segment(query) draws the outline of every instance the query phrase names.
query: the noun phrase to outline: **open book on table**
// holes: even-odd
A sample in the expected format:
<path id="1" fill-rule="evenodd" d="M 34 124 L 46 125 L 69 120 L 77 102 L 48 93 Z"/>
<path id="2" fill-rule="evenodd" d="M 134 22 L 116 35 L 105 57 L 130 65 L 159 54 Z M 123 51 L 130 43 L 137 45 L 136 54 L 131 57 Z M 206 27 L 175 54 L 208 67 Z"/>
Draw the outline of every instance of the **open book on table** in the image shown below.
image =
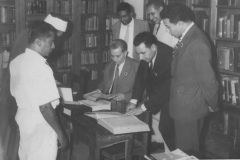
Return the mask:
<path id="1" fill-rule="evenodd" d="M 116 97 L 114 96 L 116 95 L 109 94 L 105 94 L 101 92 L 102 91 L 98 89 L 96 90 L 95 90 L 91 92 L 84 94 L 83 96 L 85 99 L 94 101 L 101 100 L 110 100 Z"/>
<path id="2" fill-rule="evenodd" d="M 72 89 L 71 88 L 63 87 L 59 87 L 59 91 L 60 95 L 63 99 L 63 103 L 67 105 L 73 105 L 79 107 L 86 107 L 84 106 L 90 107 L 91 111 L 107 110 L 111 110 L 111 102 L 104 100 L 93 101 L 91 100 L 86 99 L 86 100 L 73 101 L 72 93 Z"/>
<path id="3" fill-rule="evenodd" d="M 85 113 L 85 115 L 97 119 L 98 124 L 99 124 L 111 132 L 111 133 L 116 134 L 132 133 L 137 132 L 143 132 L 150 131 L 149 125 L 144 122 L 140 120 L 135 116 L 133 115 L 129 115 L 123 114 L 116 112 L 93 112 L 91 113 Z"/>

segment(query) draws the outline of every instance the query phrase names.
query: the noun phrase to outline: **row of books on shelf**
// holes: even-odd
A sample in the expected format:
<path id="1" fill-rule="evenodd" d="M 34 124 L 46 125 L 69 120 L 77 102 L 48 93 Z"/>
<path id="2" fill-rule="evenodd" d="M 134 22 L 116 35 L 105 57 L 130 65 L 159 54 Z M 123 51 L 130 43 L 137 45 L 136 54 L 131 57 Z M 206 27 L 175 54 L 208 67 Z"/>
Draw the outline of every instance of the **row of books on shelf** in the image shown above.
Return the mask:
<path id="1" fill-rule="evenodd" d="M 83 50 L 81 53 L 81 63 L 82 65 L 93 64 L 97 64 L 98 62 L 98 55 L 99 55 L 98 51 L 89 51 Z"/>
<path id="2" fill-rule="evenodd" d="M 45 14 L 47 11 L 47 1 L 45 0 L 35 0 L 31 1 L 28 1 L 26 4 L 26 13 L 27 15 L 36 14 Z"/>
<path id="3" fill-rule="evenodd" d="M 72 50 L 71 49 L 72 44 L 72 40 L 70 39 L 66 40 L 65 39 L 64 45 L 64 49 L 68 51 Z"/>
<path id="4" fill-rule="evenodd" d="M 85 34 L 85 47 L 89 48 L 96 47 L 97 47 L 97 43 L 98 45 L 97 41 L 98 37 L 96 34 L 90 33 L 92 34 Z"/>
<path id="5" fill-rule="evenodd" d="M 217 50 L 218 64 L 218 68 L 221 69 L 230 71 L 235 72 L 239 72 L 240 70 L 240 48 L 226 47 L 218 47 Z"/>
<path id="6" fill-rule="evenodd" d="M 68 52 L 67 54 L 63 54 L 62 56 L 57 59 L 57 68 L 63 68 L 72 66 L 72 53 Z"/>
<path id="7" fill-rule="evenodd" d="M 240 120 L 238 115 L 237 114 L 235 115 L 231 113 L 225 112 L 222 114 L 218 114 L 215 118 L 211 120 L 209 125 L 210 133 L 211 134 L 215 136 L 217 135 L 221 135 L 229 137 L 233 143 L 232 148 L 233 149 L 235 150 L 237 147 L 237 142 L 239 142 L 240 134 Z"/>
<path id="8" fill-rule="evenodd" d="M 224 102 L 229 104 L 236 105 L 240 104 L 240 88 L 239 77 L 235 76 L 227 75 L 222 74 L 224 75 L 221 75 L 222 91 L 222 98 Z"/>
<path id="9" fill-rule="evenodd" d="M 102 59 L 103 63 L 109 62 L 111 58 L 110 53 L 111 52 L 107 49 L 106 51 L 105 49 L 102 55 Z"/>
<path id="10" fill-rule="evenodd" d="M 82 0 L 82 2 L 81 7 L 82 5 L 81 12 L 82 14 L 97 13 L 98 5 L 98 0 Z"/>
<path id="11" fill-rule="evenodd" d="M 8 32 L 1 32 L 0 35 L 0 46 L 6 46 L 6 47 L 10 45 L 11 43 L 12 45 L 12 41 L 13 42 L 15 38 L 15 33 L 16 35 L 15 31 L 10 31 Z"/>
<path id="12" fill-rule="evenodd" d="M 105 35 L 105 46 L 109 46 L 113 39 L 113 36 L 111 32 L 106 32 Z"/>
<path id="13" fill-rule="evenodd" d="M 93 15 L 89 17 L 82 16 L 82 19 L 84 23 L 84 27 L 85 31 L 97 31 L 99 28 L 99 20 L 98 16 L 94 15 Z"/>
<path id="14" fill-rule="evenodd" d="M 209 1 L 203 0 L 192 0 L 191 3 L 191 4 L 196 5 L 206 6 L 210 6 L 210 5 Z"/>
<path id="15" fill-rule="evenodd" d="M 240 1 L 238 0 L 218 0 L 218 5 L 222 6 L 235 7 L 240 7 Z"/>
<path id="16" fill-rule="evenodd" d="M 0 52 L 0 69 L 4 69 L 8 67 L 10 52 L 8 50 L 4 50 Z"/>
<path id="17" fill-rule="evenodd" d="M 199 28 L 202 28 L 203 31 L 208 32 L 209 30 L 209 17 L 205 11 L 194 11 L 196 19 L 197 24 L 201 27 Z"/>
<path id="18" fill-rule="evenodd" d="M 13 6 L 0 6 L 0 23 L 6 24 L 10 24 L 15 23 L 15 7 Z"/>
<path id="19" fill-rule="evenodd" d="M 223 116 L 224 116 L 224 132 L 222 132 L 226 135 L 237 138 L 237 137 L 240 138 L 240 118 L 238 114 L 234 114 L 225 112 Z"/>
<path id="20" fill-rule="evenodd" d="M 233 39 L 240 40 L 240 14 L 231 14 L 227 15 L 221 16 L 218 18 L 218 29 L 217 34 L 219 38 L 228 38 Z"/>
<path id="21" fill-rule="evenodd" d="M 55 3 L 54 6 L 54 12 L 60 14 L 68 15 L 71 14 L 72 9 L 71 8 L 71 0 L 58 0 L 53 3 Z"/>

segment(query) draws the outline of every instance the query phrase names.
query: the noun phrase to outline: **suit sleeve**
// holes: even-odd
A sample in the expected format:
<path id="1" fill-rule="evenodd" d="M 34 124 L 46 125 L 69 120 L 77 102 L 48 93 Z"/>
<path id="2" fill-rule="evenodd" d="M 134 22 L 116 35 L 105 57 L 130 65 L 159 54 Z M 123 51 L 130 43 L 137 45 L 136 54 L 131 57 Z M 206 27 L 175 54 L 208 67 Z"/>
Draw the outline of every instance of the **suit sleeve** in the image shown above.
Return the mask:
<path id="1" fill-rule="evenodd" d="M 210 48 L 206 43 L 195 41 L 194 43 L 193 41 L 190 49 L 191 51 L 192 52 L 196 54 L 193 54 L 193 62 L 194 68 L 196 72 L 197 80 L 202 92 L 202 94 L 204 98 L 206 103 L 213 108 L 214 108 L 217 106 L 218 96 L 218 83 L 216 79 L 215 74 L 212 67 L 211 56 L 211 52 Z"/>
<path id="2" fill-rule="evenodd" d="M 132 97 L 133 91 L 134 80 L 135 82 L 137 72 L 138 70 L 139 62 L 135 61 L 137 62 L 132 63 L 132 64 L 131 68 L 132 67 L 131 80 L 132 85 L 130 85 L 130 87 L 128 91 L 129 92 L 124 93 L 125 97 L 125 98 L 128 102 Z"/>
<path id="3" fill-rule="evenodd" d="M 161 50 L 165 52 L 163 53 L 161 53 L 160 61 L 157 62 L 159 63 L 157 67 L 158 69 L 158 75 L 156 79 L 155 80 L 154 85 L 151 90 L 149 94 L 149 98 L 147 101 L 143 102 L 147 109 L 153 113 L 155 113 L 159 112 L 162 107 L 167 107 L 167 106 L 169 102 L 170 87 L 171 75 L 171 62 L 172 58 L 171 55 L 172 49 L 169 47 L 167 46 Z"/>
<path id="4" fill-rule="evenodd" d="M 147 70 L 146 71 L 147 67 L 147 63 L 145 61 L 141 60 L 137 71 L 133 87 L 132 98 L 133 99 L 138 99 L 136 100 L 141 101 L 143 96 L 144 91 L 146 88 L 146 80 L 147 76 L 146 78 Z"/>

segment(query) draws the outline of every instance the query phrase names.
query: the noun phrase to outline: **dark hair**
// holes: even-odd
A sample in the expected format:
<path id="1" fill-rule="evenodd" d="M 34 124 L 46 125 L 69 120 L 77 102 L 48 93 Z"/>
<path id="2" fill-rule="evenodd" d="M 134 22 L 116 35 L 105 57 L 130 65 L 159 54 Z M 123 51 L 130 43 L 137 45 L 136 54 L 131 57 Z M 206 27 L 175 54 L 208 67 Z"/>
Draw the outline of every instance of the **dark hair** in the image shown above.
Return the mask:
<path id="1" fill-rule="evenodd" d="M 153 44 L 157 44 L 158 41 L 156 37 L 150 32 L 141 32 L 143 33 L 139 33 L 134 39 L 134 45 L 137 46 L 141 44 L 142 43 L 144 43 L 146 47 L 150 48 L 152 45 Z"/>
<path id="2" fill-rule="evenodd" d="M 41 39 L 42 38 L 46 38 L 50 37 L 54 34 L 55 36 L 55 31 L 56 31 L 51 25 L 45 22 L 41 21 L 37 21 L 33 23 L 30 29 L 30 32 L 29 43 L 33 43 L 37 38 Z"/>
<path id="3" fill-rule="evenodd" d="M 120 47 L 124 53 L 124 51 L 127 51 L 127 44 L 124 40 L 120 39 L 115 39 L 115 41 L 114 39 L 110 45 L 110 49 L 116 49 Z"/>
<path id="4" fill-rule="evenodd" d="M 117 12 L 124 11 L 126 11 L 128 13 L 134 12 L 133 9 L 134 9 L 130 4 L 125 2 L 121 2 L 117 7 Z"/>
<path id="5" fill-rule="evenodd" d="M 175 24 L 180 21 L 187 22 L 196 20 L 195 19 L 195 17 L 193 12 L 190 8 L 185 5 L 178 3 L 174 3 L 172 4 L 171 4 L 165 7 L 160 14 L 162 18 L 163 19 L 164 19 L 168 18 L 170 22 Z"/>
<path id="6" fill-rule="evenodd" d="M 161 0 L 151 0 L 147 3 L 146 7 L 152 6 L 156 9 L 160 9 L 158 8 L 162 7 L 164 8 L 165 5 L 163 1 Z"/>

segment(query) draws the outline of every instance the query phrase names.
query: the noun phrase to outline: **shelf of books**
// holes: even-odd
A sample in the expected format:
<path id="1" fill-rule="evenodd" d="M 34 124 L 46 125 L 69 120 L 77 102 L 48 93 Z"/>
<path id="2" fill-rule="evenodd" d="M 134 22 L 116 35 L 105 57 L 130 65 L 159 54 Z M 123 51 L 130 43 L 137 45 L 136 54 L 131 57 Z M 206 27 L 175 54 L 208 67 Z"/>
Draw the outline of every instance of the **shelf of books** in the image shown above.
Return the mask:
<path id="1" fill-rule="evenodd" d="M 73 62 L 72 61 L 73 57 L 72 46 L 72 42 L 73 40 L 71 35 L 65 35 L 70 33 L 64 33 L 61 37 L 57 37 L 56 44 L 58 41 L 56 52 L 53 59 L 54 71 L 56 79 L 62 83 L 62 85 L 66 86 L 70 86 L 71 82 L 72 67 Z M 58 16 L 68 21 L 72 21 L 72 14 L 73 16 L 72 9 L 72 0 L 54 0 L 53 3 L 53 13 Z M 69 30 L 65 31 L 69 32 Z"/>
<path id="2" fill-rule="evenodd" d="M 2 85 L 3 78 L 5 73 L 8 66 L 10 53 L 10 48 L 15 38 L 16 33 L 15 16 L 15 1 L 13 0 L 1 0 L 0 3 L 0 93 L 3 86 Z"/>
<path id="3" fill-rule="evenodd" d="M 117 22 L 118 21 L 117 14 L 117 7 L 120 2 L 120 0 L 113 0 L 115 1 L 109 0 L 104 0 L 105 5 L 107 9 L 106 10 L 104 15 L 105 23 L 105 29 L 104 46 L 103 51 L 104 49 L 101 59 L 102 57 L 102 62 L 105 63 L 109 62 L 110 60 L 109 46 L 112 41 L 112 35 L 111 26 Z"/>
<path id="4" fill-rule="evenodd" d="M 233 158 L 240 150 L 240 119 L 238 118 L 240 113 L 240 100 L 239 98 L 240 90 L 239 82 L 240 74 L 240 16 L 239 12 L 240 6 L 240 0 L 213 0 L 217 2 L 216 4 L 216 14 L 214 15 L 216 20 L 216 35 L 215 39 L 217 52 L 218 66 L 219 71 L 220 75 L 221 89 L 222 108 L 223 112 L 224 130 L 223 134 L 232 140 L 231 142 L 232 152 L 229 156 Z"/>
<path id="5" fill-rule="evenodd" d="M 81 11 L 79 16 L 81 24 L 80 27 L 80 39 L 79 43 L 81 43 L 79 54 L 80 54 L 80 70 L 86 70 L 91 73 L 90 74 L 89 85 L 88 89 L 91 90 L 91 88 L 95 88 L 97 84 L 99 69 L 101 68 L 100 66 L 100 62 L 101 50 L 100 50 L 102 43 L 102 35 L 101 30 L 103 33 L 102 26 L 102 14 L 102 1 L 100 0 L 81 0 Z"/>
<path id="6" fill-rule="evenodd" d="M 190 5 L 192 10 L 194 11 L 195 15 L 196 22 L 198 25 L 204 32 L 209 33 L 210 29 L 209 27 L 210 27 L 209 23 L 211 14 L 211 5 L 210 1 L 202 0 L 191 0 L 190 4 L 188 5 Z"/>

